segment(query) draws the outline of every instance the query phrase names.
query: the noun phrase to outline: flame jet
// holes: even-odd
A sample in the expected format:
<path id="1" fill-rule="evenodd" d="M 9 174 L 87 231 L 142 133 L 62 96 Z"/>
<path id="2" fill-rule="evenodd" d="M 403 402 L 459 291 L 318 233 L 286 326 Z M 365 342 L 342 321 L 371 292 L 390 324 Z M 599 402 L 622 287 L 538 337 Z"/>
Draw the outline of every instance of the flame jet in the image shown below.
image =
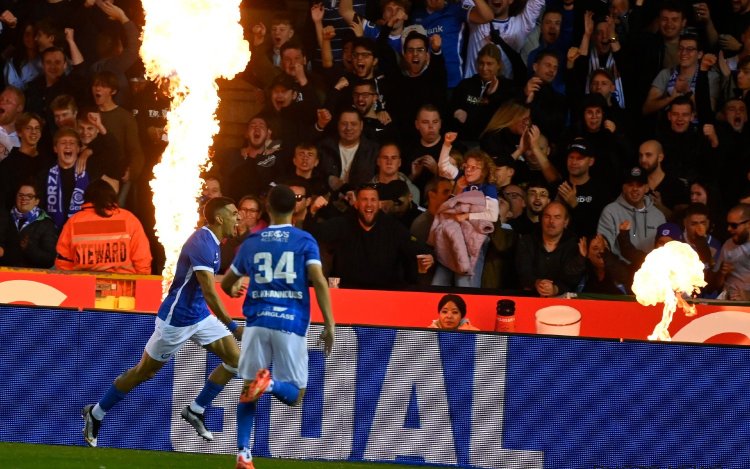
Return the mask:
<path id="1" fill-rule="evenodd" d="M 201 190 L 201 172 L 208 162 L 209 148 L 220 127 L 215 115 L 219 102 L 217 78 L 231 78 L 244 69 L 250 58 L 249 45 L 243 38 L 243 30 L 239 23 L 240 15 L 239 0 L 142 0 L 145 22 L 140 53 L 145 65 L 147 76 L 167 87 L 172 100 L 166 129 L 170 140 L 161 160 L 154 168 L 154 178 L 150 183 L 153 193 L 157 235 L 165 250 L 166 260 L 163 275 L 163 292 L 166 292 L 172 280 L 181 247 L 198 223 L 197 200 Z"/>
<path id="2" fill-rule="evenodd" d="M 678 306 L 682 308 L 687 316 L 692 316 L 696 314 L 695 306 L 687 303 L 682 294 L 690 295 L 706 285 L 703 272 L 704 266 L 698 255 L 688 244 L 676 241 L 671 241 L 663 246 L 654 250 L 648 254 L 642 266 L 635 274 L 632 289 L 636 296 L 637 301 L 644 306 L 654 305 L 659 302 L 664 302 L 662 318 L 648 338 L 650 340 L 670 341 L 671 337 L 668 330 L 675 312 Z"/>

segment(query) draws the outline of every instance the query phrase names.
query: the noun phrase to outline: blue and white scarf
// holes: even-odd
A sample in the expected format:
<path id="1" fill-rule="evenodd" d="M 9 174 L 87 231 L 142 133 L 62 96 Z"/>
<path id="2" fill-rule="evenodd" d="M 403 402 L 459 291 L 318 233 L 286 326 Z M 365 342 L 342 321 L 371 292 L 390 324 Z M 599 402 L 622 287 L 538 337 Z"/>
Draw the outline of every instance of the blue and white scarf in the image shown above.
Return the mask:
<path id="1" fill-rule="evenodd" d="M 66 212 L 63 208 L 63 202 L 62 183 L 59 165 L 54 165 L 49 171 L 47 181 L 47 212 L 55 223 L 58 229 L 63 226 L 68 217 L 81 210 L 84 192 L 89 183 L 88 173 L 85 171 L 79 174 L 74 173 L 75 183 L 69 206 Z"/>
<path id="2" fill-rule="evenodd" d="M 37 206 L 30 211 L 25 214 L 21 212 L 14 206 L 11 210 L 11 215 L 14 225 L 19 232 L 25 227 L 37 220 L 42 213 L 42 210 Z"/>
<path id="3" fill-rule="evenodd" d="M 606 62 L 604 67 L 600 66 L 599 56 L 595 48 L 592 47 L 589 54 L 589 72 L 585 87 L 586 94 L 590 92 L 589 87 L 590 78 L 595 71 L 603 68 L 610 74 L 614 80 L 615 89 L 612 94 L 612 96 L 618 104 L 620 108 L 625 109 L 625 99 L 622 78 L 619 72 L 612 52 L 608 53 Z"/>

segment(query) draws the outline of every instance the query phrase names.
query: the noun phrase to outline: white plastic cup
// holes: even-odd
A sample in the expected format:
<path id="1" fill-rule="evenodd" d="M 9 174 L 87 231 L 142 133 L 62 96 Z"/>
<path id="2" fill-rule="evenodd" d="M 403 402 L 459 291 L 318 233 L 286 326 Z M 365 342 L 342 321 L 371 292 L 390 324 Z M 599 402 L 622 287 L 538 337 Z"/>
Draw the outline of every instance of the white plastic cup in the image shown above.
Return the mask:
<path id="1" fill-rule="evenodd" d="M 554 305 L 540 309 L 535 313 L 536 323 L 536 332 L 539 334 L 576 336 L 580 336 L 581 313 L 577 310 L 569 306 L 561 305 Z"/>

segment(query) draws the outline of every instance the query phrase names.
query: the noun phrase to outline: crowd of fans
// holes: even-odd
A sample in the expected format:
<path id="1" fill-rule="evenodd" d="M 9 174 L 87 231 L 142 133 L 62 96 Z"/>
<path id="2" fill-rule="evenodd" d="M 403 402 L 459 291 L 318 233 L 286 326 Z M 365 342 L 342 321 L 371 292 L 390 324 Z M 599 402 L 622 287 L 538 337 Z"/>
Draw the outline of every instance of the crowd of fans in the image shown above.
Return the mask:
<path id="1" fill-rule="evenodd" d="M 239 202 L 240 234 L 223 245 L 223 265 L 228 265 L 242 238 L 266 226 L 263 197 L 272 184 L 288 184 L 298 196 L 293 223 L 311 232 L 323 246 L 325 272 L 343 287 L 397 289 L 429 285 L 525 291 L 543 297 L 575 292 L 628 294 L 634 273 L 649 251 L 670 240 L 691 244 L 705 265 L 707 285 L 701 296 L 750 301 L 750 144 L 747 110 L 750 87 L 750 0 L 707 2 L 681 0 L 426 0 L 413 4 L 408 0 L 340 0 L 312 4 L 304 21 L 280 9 L 268 23 L 253 21 L 245 32 L 253 55 L 241 77 L 262 91 L 264 109 L 248 122 L 243 148 L 217 149 L 205 178 L 204 200 L 223 194 Z M 6 205 L 0 225 L 0 264 L 48 268 L 82 264 L 60 253 L 91 259 L 106 255 L 109 268 L 119 255 L 126 271 L 136 260 L 103 247 L 111 233 L 100 233 L 101 247 L 53 248 L 51 234 L 65 229 L 69 216 L 95 207 L 83 203 L 87 186 L 99 178 L 109 183 L 120 197 L 87 219 L 105 218 L 115 211 L 135 210 L 149 231 L 148 174 L 166 144 L 164 117 L 169 100 L 137 70 L 138 28 L 121 8 L 106 0 L 38 1 L 21 8 L 12 0 L 1 14 L 5 88 L 0 97 L 0 145 L 7 155 L 0 163 L 0 196 Z"/>

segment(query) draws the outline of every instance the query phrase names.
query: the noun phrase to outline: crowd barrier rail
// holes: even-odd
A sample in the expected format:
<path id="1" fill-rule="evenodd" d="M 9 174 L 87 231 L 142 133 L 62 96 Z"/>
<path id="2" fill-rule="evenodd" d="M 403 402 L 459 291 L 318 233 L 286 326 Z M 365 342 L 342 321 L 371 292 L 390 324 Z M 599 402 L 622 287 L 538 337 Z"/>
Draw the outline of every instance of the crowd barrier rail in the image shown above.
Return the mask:
<path id="1" fill-rule="evenodd" d="M 12 269 L 0 269 L 0 303 L 67 307 L 81 309 L 99 309 L 156 313 L 161 301 L 162 284 L 160 276 L 137 276 Z M 537 332 L 535 313 L 542 308 L 557 305 L 570 306 L 581 313 L 580 336 L 619 339 L 646 339 L 662 317 L 662 305 L 642 306 L 631 297 L 566 298 L 544 298 L 462 293 L 471 323 L 483 331 L 494 331 L 496 322 L 496 302 L 501 299 L 511 299 L 516 303 L 515 332 L 532 334 Z M 401 328 L 426 327 L 437 317 L 437 304 L 442 292 L 421 292 L 330 289 L 336 321 L 340 324 L 386 326 Z M 702 300 L 697 305 L 697 315 L 688 318 L 681 310 L 675 314 L 669 331 L 675 341 L 741 345 L 750 345 L 750 307 L 746 304 Z M 242 319 L 241 305 L 243 300 L 227 297 L 216 285 L 231 317 Z M 312 322 L 322 322 L 322 316 L 313 300 Z"/>

